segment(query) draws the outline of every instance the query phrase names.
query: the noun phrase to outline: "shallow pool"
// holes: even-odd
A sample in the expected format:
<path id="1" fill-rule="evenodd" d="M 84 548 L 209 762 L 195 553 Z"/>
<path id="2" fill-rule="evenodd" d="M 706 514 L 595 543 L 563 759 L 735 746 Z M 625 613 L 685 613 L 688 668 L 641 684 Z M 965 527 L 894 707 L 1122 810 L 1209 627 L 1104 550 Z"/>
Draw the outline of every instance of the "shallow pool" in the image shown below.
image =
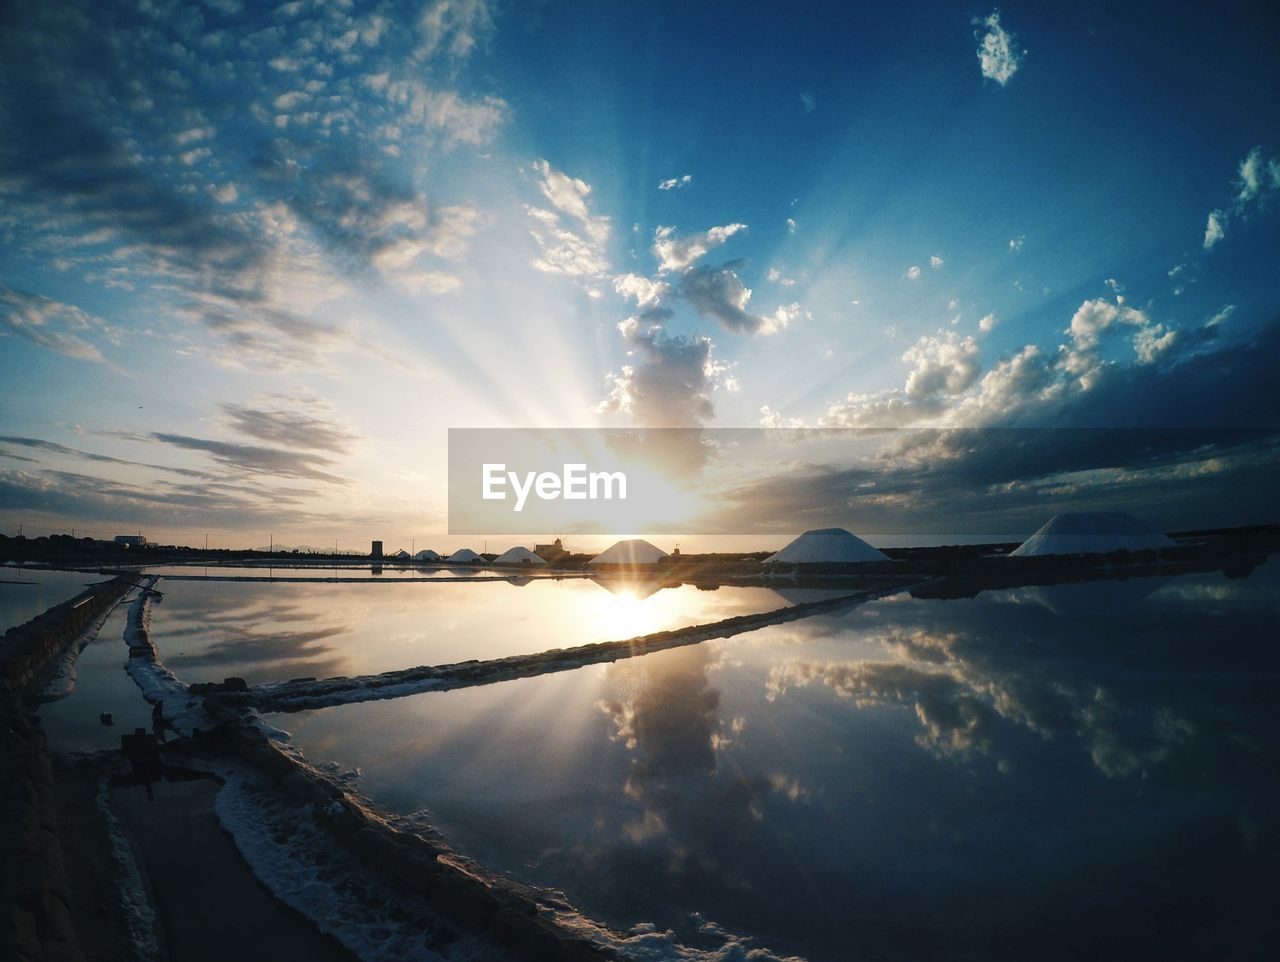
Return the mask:
<path id="1" fill-rule="evenodd" d="M 319 677 L 375 673 L 411 667 L 499 657 L 631 637 L 692 624 L 705 624 L 736 615 L 774 610 L 791 604 L 786 594 L 762 587 L 728 587 L 704 591 L 689 585 L 664 589 L 649 583 L 538 579 L 519 585 L 507 581 L 373 585 L 359 584 L 291 584 L 159 581 L 164 599 L 153 607 L 151 633 L 163 661 L 184 681 L 208 681 L 236 675 L 254 683 L 310 676 Z"/>
<path id="2" fill-rule="evenodd" d="M 107 580 L 107 576 L 81 572 L 34 567 L 22 567 L 7 564 L 0 566 L 0 633 L 14 626 L 22 624 L 51 607 L 77 595 L 88 585 Z"/>
<path id="3" fill-rule="evenodd" d="M 733 638 L 553 675 L 273 718 L 310 757 L 361 771 L 359 784 L 378 804 L 401 813 L 423 810 L 460 850 L 519 878 L 557 887 L 588 912 L 623 927 L 642 920 L 690 931 L 700 917 L 812 960 L 953 958 L 1024 959 L 1246 957 L 1278 933 L 1270 908 L 1280 889 L 1280 753 L 1273 729 L 1280 660 L 1271 637 L 1280 609 L 1280 567 L 1274 560 L 1243 579 L 1204 575 L 986 593 L 963 601 L 923 601 L 906 595 Z"/>
<path id="4" fill-rule="evenodd" d="M 108 616 L 94 640 L 81 652 L 75 663 L 76 679 L 74 691 L 64 698 L 41 705 L 39 711 L 50 749 L 56 752 L 94 751 L 120 748 L 120 735 L 132 733 L 137 726 L 151 731 L 151 708 L 126 670 L 129 651 L 123 637 L 128 608 L 122 604 Z M 103 714 L 110 714 L 110 724 L 105 724 L 102 719 Z"/>

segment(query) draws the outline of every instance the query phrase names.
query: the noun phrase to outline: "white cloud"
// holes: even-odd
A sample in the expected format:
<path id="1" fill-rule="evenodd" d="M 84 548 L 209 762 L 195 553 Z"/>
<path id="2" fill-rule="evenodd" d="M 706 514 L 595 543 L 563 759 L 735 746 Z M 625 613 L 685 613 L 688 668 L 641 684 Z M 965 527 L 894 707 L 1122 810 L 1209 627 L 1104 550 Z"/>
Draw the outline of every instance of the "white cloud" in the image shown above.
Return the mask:
<path id="1" fill-rule="evenodd" d="M 649 279 L 633 273 L 629 273 L 614 278 L 614 289 L 623 297 L 635 300 L 638 309 L 643 310 L 660 307 L 671 293 L 671 286 L 664 281 Z"/>
<path id="2" fill-rule="evenodd" d="M 961 338 L 951 331 L 932 337 L 922 337 L 903 354 L 903 361 L 913 366 L 905 385 L 907 397 L 921 399 L 935 396 L 939 394 L 956 395 L 963 393 L 976 379 L 981 369 L 978 346 L 972 337 Z"/>
<path id="3" fill-rule="evenodd" d="M 1022 251 L 1025 241 L 1025 235 L 1018 235 L 1010 240 L 1008 245 L 1010 250 L 1014 252 Z"/>
<path id="4" fill-rule="evenodd" d="M 1008 32 L 1001 26 L 999 11 L 994 9 L 985 19 L 975 22 L 986 27 L 986 32 L 981 38 L 977 54 L 983 76 L 1005 86 L 1020 67 L 1026 52 L 1016 50 L 1014 35 Z"/>
<path id="5" fill-rule="evenodd" d="M 760 425 L 765 428 L 779 429 L 792 428 L 802 428 L 806 426 L 802 419 L 785 417 L 778 411 L 773 410 L 769 405 L 764 405 L 759 409 L 760 417 Z"/>
<path id="6" fill-rule="evenodd" d="M 532 169 L 540 175 L 539 187 L 544 196 L 560 211 L 581 223 L 591 241 L 599 246 L 608 240 L 611 230 L 610 219 L 606 216 L 595 216 L 590 212 L 587 200 L 592 191 L 591 186 L 581 179 L 572 177 L 554 168 L 545 159 L 532 164 Z"/>
<path id="7" fill-rule="evenodd" d="M 795 285 L 795 280 L 784 276 L 778 268 L 770 268 L 767 273 L 767 278 L 771 283 L 775 283 L 785 287 L 790 287 Z"/>
<path id="8" fill-rule="evenodd" d="M 979 330 L 984 333 L 988 333 L 996 327 L 997 323 L 997 319 L 995 313 L 989 313 L 979 320 Z"/>
<path id="9" fill-rule="evenodd" d="M 174 135 L 174 140 L 175 144 L 181 147 L 201 140 L 205 140 L 214 136 L 216 130 L 211 126 L 205 126 L 188 129 L 180 132 Z"/>
<path id="10" fill-rule="evenodd" d="M 1204 250 L 1209 250 L 1219 242 L 1225 235 L 1223 211 L 1215 210 L 1208 214 L 1203 241 Z"/>
<path id="11" fill-rule="evenodd" d="M 693 177 L 691 174 L 686 174 L 680 177 L 663 180 L 658 186 L 658 190 L 668 191 L 686 186 L 692 183 Z"/>
<path id="12" fill-rule="evenodd" d="M 1256 146 L 1250 150 L 1238 165 L 1235 196 L 1229 208 L 1212 210 L 1208 215 L 1203 242 L 1204 249 L 1208 251 L 1224 238 L 1229 221 L 1236 217 L 1249 218 L 1254 209 L 1267 204 L 1270 194 L 1280 188 L 1280 157 L 1265 157 L 1262 146 Z"/>
<path id="13" fill-rule="evenodd" d="M 658 259 L 660 272 L 685 270 L 711 250 L 722 245 L 736 233 L 747 230 L 747 224 L 732 223 L 727 225 L 713 227 L 705 232 L 682 238 L 675 237 L 675 228 L 670 226 L 660 226 L 655 231 L 652 251 Z"/>
<path id="14" fill-rule="evenodd" d="M 1227 304 L 1221 309 L 1205 321 L 1204 328 L 1212 328 L 1228 320 L 1236 312 L 1236 306 L 1232 304 Z"/>
<path id="15" fill-rule="evenodd" d="M 542 194 L 556 210 L 527 206 L 526 211 L 532 223 L 530 231 L 542 254 L 532 262 L 537 269 L 550 273 L 557 273 L 580 279 L 601 278 L 608 272 L 610 265 L 603 248 L 611 233 L 611 223 L 609 217 L 592 214 L 589 201 L 592 189 L 588 183 L 557 170 L 543 159 L 532 164 L 532 169 L 539 175 L 537 183 Z M 581 235 L 563 223 L 562 218 L 568 218 L 583 230 Z M 589 293 L 596 297 L 601 295 L 593 288 Z"/>
<path id="16" fill-rule="evenodd" d="M 41 296 L 12 289 L 0 284 L 0 337 L 6 334 L 20 337 L 30 342 L 74 359 L 101 362 L 105 360 L 98 348 L 80 336 L 88 330 L 106 328 L 101 319 L 73 305 L 63 303 Z"/>
<path id="17" fill-rule="evenodd" d="M 850 393 L 845 399 L 830 406 L 825 414 L 819 417 L 817 423 L 820 428 L 896 428 L 918 423 L 922 420 L 939 417 L 945 413 L 945 404 L 934 398 L 926 399 L 908 398 L 899 391 L 890 391 L 877 394 L 862 394 Z M 792 418 L 792 423 L 786 425 L 794 427 L 802 426 Z"/>
<path id="18" fill-rule="evenodd" d="M 609 263 L 594 245 L 573 232 L 557 226 L 549 231 L 534 228 L 529 231 L 541 249 L 541 255 L 532 262 L 537 269 L 550 273 L 558 273 L 580 278 L 601 276 L 609 269 Z"/>
<path id="19" fill-rule="evenodd" d="M 787 218 L 786 223 L 787 228 L 789 233 L 794 234 L 797 228 L 797 222 L 792 218 Z"/>
<path id="20" fill-rule="evenodd" d="M 1084 301 L 1074 314 L 1067 332 L 1072 340 L 1071 346 L 1063 351 L 1062 364 L 1065 371 L 1078 380 L 1081 387 L 1087 390 L 1095 384 L 1103 371 L 1105 364 L 1100 352 L 1104 334 L 1122 327 L 1134 328 L 1132 344 L 1139 364 L 1149 364 L 1158 360 L 1175 346 L 1180 338 L 1178 333 L 1153 320 L 1146 312 L 1120 303 L 1113 304 L 1102 299 Z"/>
<path id="21" fill-rule="evenodd" d="M 510 110 L 506 100 L 488 95 L 479 101 L 470 101 L 451 90 L 430 90 L 415 82 L 415 92 L 408 107 L 408 116 L 418 121 L 428 128 L 439 130 L 443 133 L 446 145 L 465 144 L 476 146 L 488 143 L 508 117 Z"/>
<path id="22" fill-rule="evenodd" d="M 905 272 L 904 277 L 911 280 L 916 280 L 920 278 L 921 274 L 921 268 L 917 265 L 913 265 Z"/>
<path id="23" fill-rule="evenodd" d="M 932 269 L 938 269 L 942 267 L 944 263 L 943 257 L 935 254 L 930 257 L 929 262 Z"/>
<path id="24" fill-rule="evenodd" d="M 476 209 L 465 205 L 445 207 L 429 213 L 424 197 L 385 205 L 376 218 L 370 218 L 364 227 L 376 242 L 372 247 L 371 261 L 384 272 L 407 270 L 424 253 L 448 260 L 459 261 L 466 255 L 471 238 L 485 221 L 484 215 Z"/>
<path id="25" fill-rule="evenodd" d="M 1140 363 L 1147 364 L 1153 363 L 1169 350 L 1174 347 L 1178 339 L 1178 332 L 1174 330 L 1166 330 L 1160 325 L 1153 325 L 1140 329 L 1135 335 L 1133 341 L 1134 348 Z"/>
<path id="26" fill-rule="evenodd" d="M 960 409 L 970 421 L 979 414 L 986 416 L 1003 414 L 1021 407 L 1044 392 L 1052 384 L 1052 369 L 1035 345 L 1028 345 L 1011 357 L 1000 361 L 983 377 L 976 395 L 967 399 Z"/>
<path id="27" fill-rule="evenodd" d="M 273 104 L 277 110 L 284 111 L 290 111 L 301 103 L 305 98 L 305 93 L 295 90 L 281 94 L 274 98 Z"/>
<path id="28" fill-rule="evenodd" d="M 1267 161 L 1263 159 L 1261 147 L 1254 147 L 1241 162 L 1238 169 L 1238 192 L 1236 202 L 1240 206 L 1248 203 L 1258 196 L 1261 191 L 1274 186 L 1276 181 L 1280 179 L 1280 167 L 1275 160 Z"/>
<path id="29" fill-rule="evenodd" d="M 486 0 L 434 0 L 425 5 L 417 25 L 421 39 L 415 55 L 421 59 L 429 58 L 438 52 L 443 52 L 454 58 L 466 58 L 494 29 L 493 15 Z"/>
<path id="30" fill-rule="evenodd" d="M 760 333 L 774 333 L 787 327 L 790 323 L 803 314 L 799 304 L 795 302 L 787 305 L 780 305 L 772 315 L 767 315 L 760 329 Z"/>
<path id="31" fill-rule="evenodd" d="M 816 110 L 816 99 L 813 94 L 802 92 L 799 96 L 802 111 L 807 114 L 812 113 Z"/>

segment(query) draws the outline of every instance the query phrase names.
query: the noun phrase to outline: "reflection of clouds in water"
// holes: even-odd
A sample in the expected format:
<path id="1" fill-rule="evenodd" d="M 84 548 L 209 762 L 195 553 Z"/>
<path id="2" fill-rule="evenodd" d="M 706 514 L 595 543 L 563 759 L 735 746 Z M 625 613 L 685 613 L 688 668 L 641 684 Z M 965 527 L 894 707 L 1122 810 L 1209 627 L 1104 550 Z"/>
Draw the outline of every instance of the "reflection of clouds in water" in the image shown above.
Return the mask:
<path id="1" fill-rule="evenodd" d="M 894 703 L 911 703 L 925 731 L 915 739 L 924 748 L 939 757 L 969 757 L 974 751 L 985 754 L 989 751 L 996 714 L 992 707 L 975 692 L 968 690 L 960 679 L 947 670 L 921 668 L 898 662 L 873 662 L 819 663 L 792 661 L 772 668 L 766 682 L 767 698 L 772 701 L 794 688 L 804 687 L 817 680 L 833 689 L 839 697 L 852 699 L 858 707 Z"/>
<path id="2" fill-rule="evenodd" d="M 336 651 L 335 647 L 319 643 L 349 632 L 349 626 L 344 625 L 303 631 L 277 631 L 270 634 L 259 634 L 249 629 L 224 628 L 219 631 L 220 640 L 206 646 L 197 653 L 180 653 L 165 657 L 165 662 L 172 667 L 198 667 L 234 662 L 257 663 L 299 662 L 324 656 Z M 334 662 L 343 660 L 335 656 Z"/>
<path id="3" fill-rule="evenodd" d="M 1040 662 L 1038 649 L 1022 656 L 963 633 L 895 628 L 874 635 L 881 645 L 897 656 L 897 660 L 859 660 L 823 662 L 795 659 L 772 666 L 765 683 L 766 698 L 772 702 L 790 691 L 819 681 L 860 708 L 895 704 L 911 707 L 923 728 L 915 742 L 936 757 L 966 760 L 975 755 L 996 754 L 1002 724 L 1015 726 L 1049 739 L 1068 732 L 1082 738 L 1097 769 L 1112 777 L 1144 774 L 1196 735 L 1196 726 L 1167 706 L 1141 703 L 1123 704 L 1112 691 L 1081 672 L 1084 664 L 1076 661 L 1074 675 L 1060 662 Z"/>
<path id="4" fill-rule="evenodd" d="M 747 718 L 737 715 L 726 723 L 719 718 L 720 692 L 709 684 L 708 673 L 724 663 L 722 646 L 696 645 L 609 666 L 609 683 L 621 696 L 599 701 L 596 705 L 612 723 L 611 740 L 623 744 L 632 755 L 624 791 L 643 806 L 639 816 L 623 823 L 622 835 L 634 845 L 661 843 L 669 848 L 669 873 L 673 878 L 716 871 L 717 856 L 691 840 L 723 839 L 734 823 L 764 821 L 761 798 L 771 795 L 793 803 L 808 802 L 811 791 L 786 773 L 752 774 L 725 763 L 725 752 L 736 746 L 747 730 Z M 716 822 L 714 830 L 703 824 L 710 817 Z"/>
<path id="5" fill-rule="evenodd" d="M 797 780 L 782 773 L 774 773 L 768 776 L 769 786 L 775 793 L 785 797 L 791 802 L 806 801 L 810 799 L 811 791 Z"/>
<path id="6" fill-rule="evenodd" d="M 1018 604 L 1025 600 L 1039 604 L 1062 618 L 1095 618 L 1101 616 L 1129 613 L 1168 582 L 1168 578 L 1141 578 L 1137 579 L 1074 583 L 1024 587 L 998 593 L 996 600 L 1007 600 Z"/>
<path id="7" fill-rule="evenodd" d="M 1197 734 L 1192 723 L 1166 707 L 1156 708 L 1154 717 L 1146 731 L 1125 731 L 1122 726 L 1124 710 L 1113 701 L 1111 694 L 1098 689 L 1092 702 L 1082 707 L 1080 717 L 1085 733 L 1091 736 L 1090 754 L 1096 766 L 1107 776 L 1118 777 L 1138 774 L 1145 775 L 1148 770 L 1167 759 L 1176 748 L 1186 743 Z"/>
<path id="8" fill-rule="evenodd" d="M 632 777 L 654 778 L 683 773 L 714 772 L 717 766 L 713 740 L 723 733 L 723 725 L 714 713 L 719 703 L 719 690 L 710 687 L 706 673 L 711 657 L 706 646 L 694 646 L 666 653 L 655 660 L 640 659 L 611 666 L 609 674 L 617 687 L 631 692 L 630 699 L 600 701 L 599 706 L 615 725 L 614 739 L 622 742 L 636 754 L 632 760 Z"/>
<path id="9" fill-rule="evenodd" d="M 351 633 L 352 625 L 334 620 L 276 592 L 249 594 L 219 591 L 200 596 L 183 595 L 180 601 L 157 609 L 152 634 L 163 661 L 181 676 L 188 671 L 225 666 L 239 671 L 268 670 L 274 676 L 336 676 L 348 672 L 349 660 L 338 646 L 322 643 Z M 189 653 L 180 649 L 191 641 L 199 647 Z"/>
<path id="10" fill-rule="evenodd" d="M 741 716 L 736 716 L 730 721 L 727 732 L 723 729 L 712 733 L 711 740 L 713 749 L 719 752 L 733 747 L 737 744 L 738 738 L 747 728 L 747 720 Z"/>
<path id="11" fill-rule="evenodd" d="M 1258 578 L 1220 583 L 1173 583 L 1163 587 L 1153 595 L 1153 599 L 1178 601 L 1194 603 L 1200 602 L 1217 603 L 1229 602 L 1238 605 L 1251 603 L 1273 605 L 1280 599 L 1280 592 L 1272 582 Z"/>

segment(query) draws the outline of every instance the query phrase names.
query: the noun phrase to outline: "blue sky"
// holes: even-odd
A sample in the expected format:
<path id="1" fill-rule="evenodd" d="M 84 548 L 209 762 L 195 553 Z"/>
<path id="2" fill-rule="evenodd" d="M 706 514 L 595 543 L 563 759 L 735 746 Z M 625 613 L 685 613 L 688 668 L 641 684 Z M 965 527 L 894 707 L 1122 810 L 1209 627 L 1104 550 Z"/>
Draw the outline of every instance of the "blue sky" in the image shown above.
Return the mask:
<path id="1" fill-rule="evenodd" d="M 0 286 L 0 525 L 106 534 L 141 528 L 163 540 L 296 543 L 446 541 L 444 458 L 448 427 L 1099 427 L 1272 426 L 1280 279 L 1280 68 L 1274 55 L 1275 19 L 1262 3 L 1179 8 L 1069 4 L 989 7 L 931 4 L 853 10 L 846 4 L 382 3 L 251 5 L 224 3 L 57 3 L 6 7 L 0 48 Z M 1204 472 L 1205 452 L 1163 450 L 1159 466 L 1099 452 L 1066 468 L 1123 470 Z M 1043 512 L 1065 466 L 982 483 L 1030 485 L 1022 507 Z M 1251 521 L 1223 509 L 1219 489 L 1200 505 L 1207 522 Z M 833 516 L 859 515 L 847 491 L 830 490 Z M 1269 458 L 1265 444 L 1215 472 Z"/>

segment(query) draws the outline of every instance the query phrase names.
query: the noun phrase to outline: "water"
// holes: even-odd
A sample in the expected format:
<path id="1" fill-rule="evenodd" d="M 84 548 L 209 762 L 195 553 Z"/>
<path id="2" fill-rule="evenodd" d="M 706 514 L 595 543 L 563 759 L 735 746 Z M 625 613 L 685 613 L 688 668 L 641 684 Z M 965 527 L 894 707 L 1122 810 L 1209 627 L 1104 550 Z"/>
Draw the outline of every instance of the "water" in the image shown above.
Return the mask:
<path id="1" fill-rule="evenodd" d="M 144 569 L 148 574 L 186 578 L 245 578 L 284 581 L 346 580 L 357 579 L 374 581 L 427 580 L 446 578 L 511 577 L 527 574 L 520 570 L 458 567 L 454 568 L 426 568 L 414 566 L 382 565 L 307 565 L 303 564 L 281 565 L 208 565 L 186 564 L 149 566 Z"/>
<path id="2" fill-rule="evenodd" d="M 151 709 L 126 671 L 128 649 L 123 637 L 128 609 L 122 605 L 109 615 L 94 640 L 87 645 L 76 661 L 76 683 L 74 691 L 66 697 L 40 706 L 40 715 L 51 750 L 58 752 L 94 751 L 120 748 L 120 735 L 132 733 L 137 726 L 151 731 Z M 112 725 L 104 725 L 99 718 L 104 713 L 112 713 Z"/>
<path id="3" fill-rule="evenodd" d="M 724 640 L 554 675 L 273 718 L 309 756 L 361 771 L 361 787 L 379 804 L 397 812 L 425 811 L 460 850 L 516 877 L 561 888 L 586 911 L 622 927 L 644 919 L 680 929 L 693 911 L 773 948 L 815 960 L 956 958 L 1019 959 L 1254 957 L 1278 936 L 1271 910 L 1280 891 L 1280 762 L 1274 720 L 1280 662 L 1272 637 L 1280 604 L 1280 566 L 1273 560 L 1244 580 L 1206 575 L 996 592 L 961 601 L 923 601 L 904 596 Z"/>
<path id="4" fill-rule="evenodd" d="M 163 600 L 153 608 L 151 635 L 165 664 L 186 682 L 242 677 L 252 684 L 301 677 L 333 677 L 520 654 L 617 639 L 784 607 L 790 603 L 786 595 L 763 587 L 724 587 L 708 592 L 689 586 L 661 589 L 652 584 L 536 579 L 520 585 L 505 582 L 397 584 L 292 584 L 162 581 Z"/>
<path id="5" fill-rule="evenodd" d="M 14 626 L 22 624 L 51 607 L 78 595 L 87 585 L 102 582 L 105 577 L 89 573 L 42 568 L 22 567 L 7 564 L 0 566 L 0 633 Z"/>

